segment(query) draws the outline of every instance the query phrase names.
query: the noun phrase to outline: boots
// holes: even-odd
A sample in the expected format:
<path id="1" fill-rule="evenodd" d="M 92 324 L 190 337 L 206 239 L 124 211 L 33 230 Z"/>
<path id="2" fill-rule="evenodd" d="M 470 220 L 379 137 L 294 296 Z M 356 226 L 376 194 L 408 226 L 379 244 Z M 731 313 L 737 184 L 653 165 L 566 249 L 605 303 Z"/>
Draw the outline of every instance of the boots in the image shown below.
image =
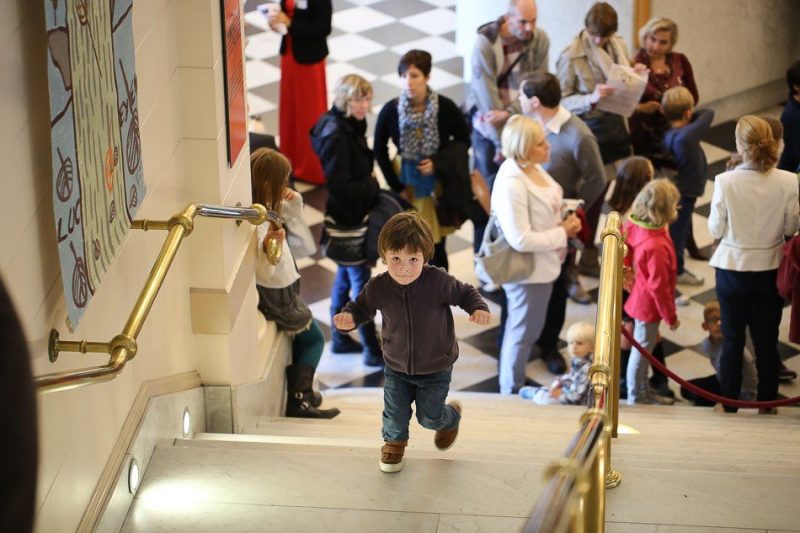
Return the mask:
<path id="1" fill-rule="evenodd" d="M 336 417 L 340 412 L 338 408 L 322 410 L 317 408 L 321 403 L 321 395 L 313 391 L 312 386 L 315 369 L 304 365 L 293 364 L 287 368 L 287 398 L 286 417 L 292 417 L 330 419 Z M 315 404 L 317 400 L 316 395 L 320 402 Z"/>

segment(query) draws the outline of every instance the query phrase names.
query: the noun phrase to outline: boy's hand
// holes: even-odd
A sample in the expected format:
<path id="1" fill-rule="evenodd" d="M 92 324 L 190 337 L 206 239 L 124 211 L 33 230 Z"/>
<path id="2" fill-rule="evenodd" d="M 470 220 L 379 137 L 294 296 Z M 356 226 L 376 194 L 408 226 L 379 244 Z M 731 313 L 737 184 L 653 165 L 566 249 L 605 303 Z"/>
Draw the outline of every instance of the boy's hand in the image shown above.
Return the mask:
<path id="1" fill-rule="evenodd" d="M 634 282 L 635 276 L 633 268 L 628 266 L 623 266 L 623 287 L 626 291 L 631 292 Z"/>
<path id="2" fill-rule="evenodd" d="M 490 317 L 490 313 L 484 310 L 477 310 L 472 313 L 469 320 L 477 324 L 484 325 L 489 323 Z"/>
<path id="3" fill-rule="evenodd" d="M 355 329 L 356 325 L 352 314 L 348 312 L 343 312 L 336 314 L 333 318 L 334 326 L 339 330 L 345 331 L 349 331 Z"/>
<path id="4" fill-rule="evenodd" d="M 673 331 L 677 330 L 679 328 L 680 324 L 680 320 L 678 319 L 676 319 L 675 323 L 674 323 L 670 326 L 670 330 Z"/>
<path id="5" fill-rule="evenodd" d="M 560 386 L 561 385 L 553 387 L 552 385 L 549 391 L 551 397 L 554 398 L 558 398 L 560 397 L 562 392 Z"/>

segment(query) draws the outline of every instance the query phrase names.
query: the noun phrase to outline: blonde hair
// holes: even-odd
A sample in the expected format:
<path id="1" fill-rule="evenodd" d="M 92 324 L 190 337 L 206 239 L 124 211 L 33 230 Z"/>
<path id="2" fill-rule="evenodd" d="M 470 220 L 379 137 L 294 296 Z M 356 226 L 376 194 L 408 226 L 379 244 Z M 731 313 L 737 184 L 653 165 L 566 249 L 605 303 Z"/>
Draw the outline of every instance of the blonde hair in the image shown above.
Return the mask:
<path id="1" fill-rule="evenodd" d="M 657 226 L 663 226 L 671 222 L 677 214 L 677 205 L 680 198 L 680 193 L 674 184 L 666 178 L 660 178 L 647 183 L 635 199 L 632 210 L 632 214 L 637 220 Z"/>
<path id="2" fill-rule="evenodd" d="M 694 109 L 694 98 L 690 91 L 685 86 L 677 86 L 667 90 L 663 95 L 662 100 L 662 104 L 663 112 L 667 120 L 674 121 L 680 120 L 684 116 L 685 112 Z"/>
<path id="3" fill-rule="evenodd" d="M 283 196 L 288 184 L 288 179 L 291 172 L 291 165 L 287 158 L 275 150 L 268 148 L 259 148 L 252 153 L 250 158 L 251 168 L 251 175 L 252 197 L 254 202 L 262 204 L 268 209 L 281 213 Z"/>
<path id="4" fill-rule="evenodd" d="M 737 146 L 740 150 L 745 162 L 756 170 L 764 172 L 775 166 L 778 161 L 778 143 L 773 136 L 772 130 L 766 121 L 753 115 L 746 115 L 738 121 L 735 132 Z"/>
<path id="5" fill-rule="evenodd" d="M 338 82 L 333 92 L 334 96 L 333 106 L 341 112 L 347 113 L 347 105 L 352 100 L 362 98 L 370 95 L 373 91 L 371 83 L 362 77 L 356 74 L 348 74 L 341 78 Z"/>
<path id="6" fill-rule="evenodd" d="M 566 333 L 567 341 L 574 340 L 582 341 L 591 344 L 594 350 L 595 334 L 595 327 L 585 321 L 581 321 L 573 324 L 569 327 Z"/>
<path id="7" fill-rule="evenodd" d="M 668 52 L 672 50 L 678 39 L 678 25 L 671 19 L 663 17 L 656 17 L 650 19 L 639 31 L 639 38 L 641 47 L 646 49 L 646 41 L 649 36 L 660 31 L 668 31 L 671 36 L 671 42 Z"/>
<path id="8" fill-rule="evenodd" d="M 532 146 L 540 143 L 545 136 L 544 132 L 540 124 L 533 119 L 523 115 L 513 115 L 506 123 L 502 131 L 501 137 L 502 155 L 507 158 L 513 159 L 522 169 L 529 165 L 528 156 Z"/>

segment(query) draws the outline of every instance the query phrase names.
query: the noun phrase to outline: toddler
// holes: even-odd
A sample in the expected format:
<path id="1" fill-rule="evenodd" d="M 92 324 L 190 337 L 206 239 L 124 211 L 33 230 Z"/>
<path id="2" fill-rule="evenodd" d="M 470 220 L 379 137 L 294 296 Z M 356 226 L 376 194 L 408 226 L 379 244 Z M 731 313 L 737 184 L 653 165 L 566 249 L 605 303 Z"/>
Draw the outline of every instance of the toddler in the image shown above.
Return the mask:
<path id="1" fill-rule="evenodd" d="M 669 180 L 662 178 L 649 182 L 636 197 L 630 217 L 623 226 L 630 252 L 625 259 L 626 265 L 633 268 L 633 281 L 629 296 L 624 306 L 625 312 L 634 319 L 634 337 L 644 348 L 652 351 L 657 342 L 659 325 L 662 320 L 673 330 L 679 326 L 674 299 L 676 284 L 676 254 L 667 226 L 677 217 L 677 206 L 680 195 L 676 187 Z M 650 365 L 637 349 L 632 348 L 626 374 L 628 404 L 675 403 L 671 398 L 655 395 L 648 380 Z"/>
<path id="2" fill-rule="evenodd" d="M 446 403 L 453 366 L 459 353 L 450 306 L 457 305 L 470 314 L 470 321 L 487 325 L 490 316 L 487 305 L 474 287 L 459 281 L 442 269 L 424 264 L 433 256 L 434 244 L 430 225 L 415 212 L 395 214 L 382 228 L 377 242 L 381 258 L 387 265 L 388 272 L 377 275 L 366 284 L 355 301 L 349 303 L 333 319 L 335 327 L 342 331 L 349 331 L 372 320 L 379 309 L 383 313 L 382 346 L 385 363 L 384 403 L 382 436 L 385 442 L 381 449 L 380 468 L 383 472 L 399 472 L 403 466 L 403 457 L 409 434 L 408 429 L 412 413 L 411 403 L 416 404 L 416 416 L 422 426 L 436 431 L 434 442 L 439 450 L 449 449 L 456 440 L 463 407 L 457 400 Z"/>
<path id="3" fill-rule="evenodd" d="M 586 405 L 590 386 L 590 382 L 588 372 L 591 365 L 594 346 L 595 328 L 587 322 L 579 322 L 570 326 L 567 331 L 568 352 L 571 358 L 570 370 L 560 376 L 548 387 L 534 387 L 526 386 L 521 388 L 519 393 L 522 398 L 530 400 L 539 405 L 557 404 L 578 405 Z"/>

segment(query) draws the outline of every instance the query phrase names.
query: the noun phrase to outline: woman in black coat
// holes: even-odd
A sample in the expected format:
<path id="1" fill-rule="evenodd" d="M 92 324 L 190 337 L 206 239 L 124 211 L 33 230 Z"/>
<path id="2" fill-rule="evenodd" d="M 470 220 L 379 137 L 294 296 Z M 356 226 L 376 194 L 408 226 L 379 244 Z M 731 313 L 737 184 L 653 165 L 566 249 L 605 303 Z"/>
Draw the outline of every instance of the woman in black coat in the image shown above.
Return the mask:
<path id="1" fill-rule="evenodd" d="M 437 197 L 445 193 L 437 176 L 443 170 L 436 168 L 437 155 L 451 141 L 462 143 L 465 149 L 463 153 L 465 157 L 470 141 L 467 125 L 460 110 L 452 100 L 433 91 L 428 85 L 433 60 L 427 51 L 411 50 L 402 56 L 398 65 L 398 74 L 404 81 L 404 88 L 400 97 L 392 99 L 384 105 L 377 119 L 373 146 L 378 164 L 387 182 L 392 189 L 406 195 L 420 213 L 432 227 L 435 244 L 435 253 L 429 264 L 447 269 L 448 263 L 445 248 L 445 236 L 455 231 L 455 227 L 442 224 L 436 210 Z M 401 162 L 398 170 L 389 157 L 388 144 L 390 138 L 396 148 Z M 469 190 L 469 177 L 467 173 L 459 178 Z"/>
<path id="2" fill-rule="evenodd" d="M 356 225 L 362 222 L 378 201 L 379 185 L 373 173 L 373 155 L 366 142 L 366 116 L 370 109 L 372 96 L 372 85 L 357 74 L 343 76 L 334 92 L 334 106 L 320 118 L 310 132 L 312 146 L 321 163 L 328 188 L 328 197 L 326 205 L 326 216 L 334 219 L 338 225 Z M 371 268 L 365 257 L 364 263 L 356 265 L 339 265 L 333 285 L 331 299 L 331 316 L 337 314 L 351 298 L 355 299 L 371 276 Z M 370 366 L 379 366 L 383 364 L 383 355 L 373 322 L 359 327 L 362 345 L 333 328 L 331 332 L 333 340 L 331 350 L 335 353 L 349 353 L 364 350 L 364 363 Z"/>

